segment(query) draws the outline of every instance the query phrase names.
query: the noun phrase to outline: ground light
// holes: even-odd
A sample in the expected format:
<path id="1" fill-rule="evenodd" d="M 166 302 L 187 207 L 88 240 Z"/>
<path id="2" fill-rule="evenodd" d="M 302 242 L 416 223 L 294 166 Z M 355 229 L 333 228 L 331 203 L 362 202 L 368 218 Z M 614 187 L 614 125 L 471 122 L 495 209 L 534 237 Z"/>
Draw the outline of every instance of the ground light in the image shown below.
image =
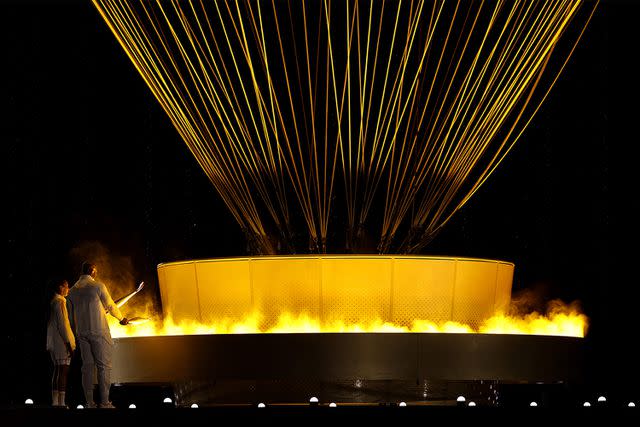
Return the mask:
<path id="1" fill-rule="evenodd" d="M 130 404 L 128 408 L 131 409 L 136 409 L 136 405 L 132 403 L 133 404 Z"/>
<path id="2" fill-rule="evenodd" d="M 538 406 L 537 402 L 533 401 L 532 401 L 529 406 L 532 407 L 536 407 Z"/>
<path id="3" fill-rule="evenodd" d="M 317 405 L 319 403 L 319 399 L 316 397 L 311 397 L 309 401 L 310 404 L 313 405 Z"/>
<path id="4" fill-rule="evenodd" d="M 400 402 L 399 405 L 401 407 L 405 407 L 407 406 L 406 402 Z"/>
<path id="5" fill-rule="evenodd" d="M 599 396 L 597 400 L 598 402 L 602 403 L 606 402 L 607 398 L 606 400 L 606 397 L 602 396 Z"/>
<path id="6" fill-rule="evenodd" d="M 635 407 L 635 403 L 633 402 L 629 402 L 628 405 L 628 407 Z"/>
<path id="7" fill-rule="evenodd" d="M 33 405 L 34 401 L 32 399 L 28 398 L 25 401 L 25 405 Z"/>
<path id="8" fill-rule="evenodd" d="M 77 405 L 76 409 L 84 409 L 84 406 L 80 404 L 78 405 Z"/>
<path id="9" fill-rule="evenodd" d="M 476 405 L 476 403 L 472 401 L 468 403 L 468 406 L 471 407 L 475 407 Z"/>
<path id="10" fill-rule="evenodd" d="M 199 408 L 198 404 L 194 403 L 189 407 L 196 409 L 194 408 Z"/>
<path id="11" fill-rule="evenodd" d="M 264 408 L 267 406 L 263 403 L 260 403 L 256 406 L 259 408 Z"/>
<path id="12" fill-rule="evenodd" d="M 168 397 L 166 397 L 163 401 L 163 403 L 168 404 L 172 403 L 172 399 Z"/>
<path id="13" fill-rule="evenodd" d="M 329 407 L 335 408 L 336 406 L 337 408 L 337 404 L 333 402 L 332 401 L 329 405 Z"/>
<path id="14" fill-rule="evenodd" d="M 586 401 L 588 402 L 584 402 L 583 405 L 583 407 L 589 407 L 591 406 L 590 402 Z"/>

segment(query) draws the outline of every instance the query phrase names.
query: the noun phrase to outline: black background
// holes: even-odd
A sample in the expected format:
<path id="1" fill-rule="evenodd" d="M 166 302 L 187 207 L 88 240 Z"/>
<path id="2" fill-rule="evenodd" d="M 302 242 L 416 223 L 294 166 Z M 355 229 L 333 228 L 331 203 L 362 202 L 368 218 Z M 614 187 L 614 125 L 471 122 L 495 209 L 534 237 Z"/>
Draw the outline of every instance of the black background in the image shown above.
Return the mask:
<path id="1" fill-rule="evenodd" d="M 160 262 L 197 258 L 244 255 L 245 243 L 242 233 L 134 68 L 89 1 L 16 1 L 0 3 L 2 116 L 0 126 L 3 154 L 2 210 L 6 244 L 3 275 L 2 340 L 0 363 L 7 372 L 0 396 L 0 403 L 23 400 L 26 394 L 47 396 L 49 367 L 44 345 L 48 279 L 61 273 L 73 283 L 78 273 L 77 248 L 99 244 L 114 256 L 129 258 L 135 279 L 149 282 L 149 294 L 156 291 L 155 265 Z M 636 349 L 638 330 L 638 209 L 638 103 L 639 3 L 631 1 L 603 1 L 577 50 L 552 93 L 504 164 L 423 253 L 503 259 L 517 263 L 514 289 L 535 288 L 548 299 L 580 300 L 592 323 L 586 340 L 588 364 L 586 381 L 602 391 L 634 390 L 640 377 L 640 351 Z"/>

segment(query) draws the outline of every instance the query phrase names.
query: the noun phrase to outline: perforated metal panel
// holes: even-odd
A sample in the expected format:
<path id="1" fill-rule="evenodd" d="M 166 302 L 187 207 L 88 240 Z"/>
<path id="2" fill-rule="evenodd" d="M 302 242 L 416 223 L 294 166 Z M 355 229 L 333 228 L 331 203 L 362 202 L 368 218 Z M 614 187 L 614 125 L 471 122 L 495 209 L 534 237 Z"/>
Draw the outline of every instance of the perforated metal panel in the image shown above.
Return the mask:
<path id="1" fill-rule="evenodd" d="M 276 325 L 279 315 L 286 313 L 293 315 L 305 314 L 324 323 L 339 321 L 349 324 L 368 324 L 377 320 L 408 326 L 415 320 L 428 320 L 439 324 L 448 321 L 455 321 L 477 327 L 481 321 L 509 305 L 514 265 L 500 261 L 435 257 L 387 256 L 294 256 L 218 259 L 162 264 L 157 266 L 164 312 L 175 320 L 199 320 L 205 322 L 240 319 L 251 313 L 261 313 L 261 328 L 268 329 Z"/>
<path id="2" fill-rule="evenodd" d="M 421 319 L 441 323 L 452 320 L 452 301 L 455 276 L 455 263 L 450 260 L 444 260 L 432 259 L 426 266 L 423 259 L 418 258 L 402 259 L 395 259 L 394 266 L 394 284 L 392 294 L 392 318 L 394 323 L 410 326 L 414 320 Z"/>
<path id="3" fill-rule="evenodd" d="M 455 279 L 452 306 L 452 318 L 459 322 L 469 325 L 473 327 L 478 327 L 480 322 L 494 314 L 495 310 L 494 306 L 496 286 L 496 282 L 498 275 L 498 263 L 493 262 L 475 261 L 469 261 L 465 262 L 455 261 Z"/>
<path id="4" fill-rule="evenodd" d="M 349 324 L 369 322 L 379 319 L 388 321 L 390 312 L 391 262 L 382 262 L 377 258 L 322 258 L 322 294 L 323 320 L 331 322 L 340 320 Z"/>
<path id="5" fill-rule="evenodd" d="M 250 267 L 255 309 L 264 316 L 262 325 L 267 328 L 274 326 L 280 314 L 287 313 L 296 315 L 304 313 L 313 318 L 320 318 L 320 260 L 312 258 L 292 258 L 277 259 L 250 259 Z"/>
<path id="6" fill-rule="evenodd" d="M 500 263 L 498 266 L 498 276 L 496 282 L 496 292 L 495 303 L 494 303 L 496 312 L 506 312 L 509 307 L 514 270 L 513 264 Z"/>
<path id="7" fill-rule="evenodd" d="M 194 264 L 197 273 L 200 309 L 203 322 L 214 322 L 222 318 L 227 318 L 233 320 L 239 320 L 250 313 L 253 309 L 250 271 L 247 258 L 236 260 L 226 260 L 218 262 L 199 262 Z"/>
<path id="8" fill-rule="evenodd" d="M 197 277 L 193 262 L 172 263 L 170 268 L 163 268 L 162 274 L 159 274 L 159 283 L 162 293 L 163 310 L 165 314 L 169 313 L 177 319 L 201 320 L 199 297 L 197 286 Z"/>

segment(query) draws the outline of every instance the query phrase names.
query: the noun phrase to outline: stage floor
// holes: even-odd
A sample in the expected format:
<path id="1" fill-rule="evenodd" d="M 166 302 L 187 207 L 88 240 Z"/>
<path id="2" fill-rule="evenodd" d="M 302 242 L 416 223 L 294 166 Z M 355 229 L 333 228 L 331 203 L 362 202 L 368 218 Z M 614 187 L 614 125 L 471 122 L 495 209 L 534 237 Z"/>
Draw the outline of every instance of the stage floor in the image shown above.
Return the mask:
<path id="1" fill-rule="evenodd" d="M 453 401 L 460 394 L 496 401 L 498 384 L 537 384 L 560 385 L 579 381 L 581 377 L 583 339 L 550 336 L 470 334 L 409 333 L 311 333 L 307 334 L 255 334 L 170 336 L 121 338 L 115 340 L 112 380 L 115 394 L 129 395 L 133 387 L 152 384 L 169 386 L 180 406 L 194 401 L 209 404 L 254 402 L 285 403 L 306 402 L 313 395 L 324 401 L 348 403 L 367 403 L 434 400 Z"/>
<path id="2" fill-rule="evenodd" d="M 293 380 L 322 381 L 416 381 L 431 380 L 464 381 L 491 380 L 505 382 L 542 382 L 575 381 L 581 378 L 583 339 L 557 336 L 437 333 L 306 333 L 300 334 L 263 334 L 195 335 L 121 338 L 115 340 L 112 381 L 116 383 L 177 383 L 187 381 L 243 380 L 248 381 Z"/>

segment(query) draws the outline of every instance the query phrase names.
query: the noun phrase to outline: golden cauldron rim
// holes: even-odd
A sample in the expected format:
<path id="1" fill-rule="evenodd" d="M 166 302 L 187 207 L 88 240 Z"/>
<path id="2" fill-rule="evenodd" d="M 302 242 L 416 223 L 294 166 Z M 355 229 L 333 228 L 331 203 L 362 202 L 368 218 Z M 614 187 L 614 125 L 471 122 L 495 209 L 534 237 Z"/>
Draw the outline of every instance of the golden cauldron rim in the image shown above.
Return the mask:
<path id="1" fill-rule="evenodd" d="M 276 255 L 254 256 L 250 257 L 244 256 L 217 258 L 208 258 L 167 262 L 158 264 L 156 268 L 172 265 L 201 263 L 206 262 L 250 261 L 255 260 L 301 259 L 370 259 L 374 258 L 383 259 L 404 259 L 427 260 L 456 261 L 493 263 L 508 265 L 515 267 L 514 263 L 508 261 L 489 259 L 466 257 L 405 255 L 388 255 L 366 254 L 357 254 L 353 255 L 347 254 L 305 254 L 301 255 Z"/>

